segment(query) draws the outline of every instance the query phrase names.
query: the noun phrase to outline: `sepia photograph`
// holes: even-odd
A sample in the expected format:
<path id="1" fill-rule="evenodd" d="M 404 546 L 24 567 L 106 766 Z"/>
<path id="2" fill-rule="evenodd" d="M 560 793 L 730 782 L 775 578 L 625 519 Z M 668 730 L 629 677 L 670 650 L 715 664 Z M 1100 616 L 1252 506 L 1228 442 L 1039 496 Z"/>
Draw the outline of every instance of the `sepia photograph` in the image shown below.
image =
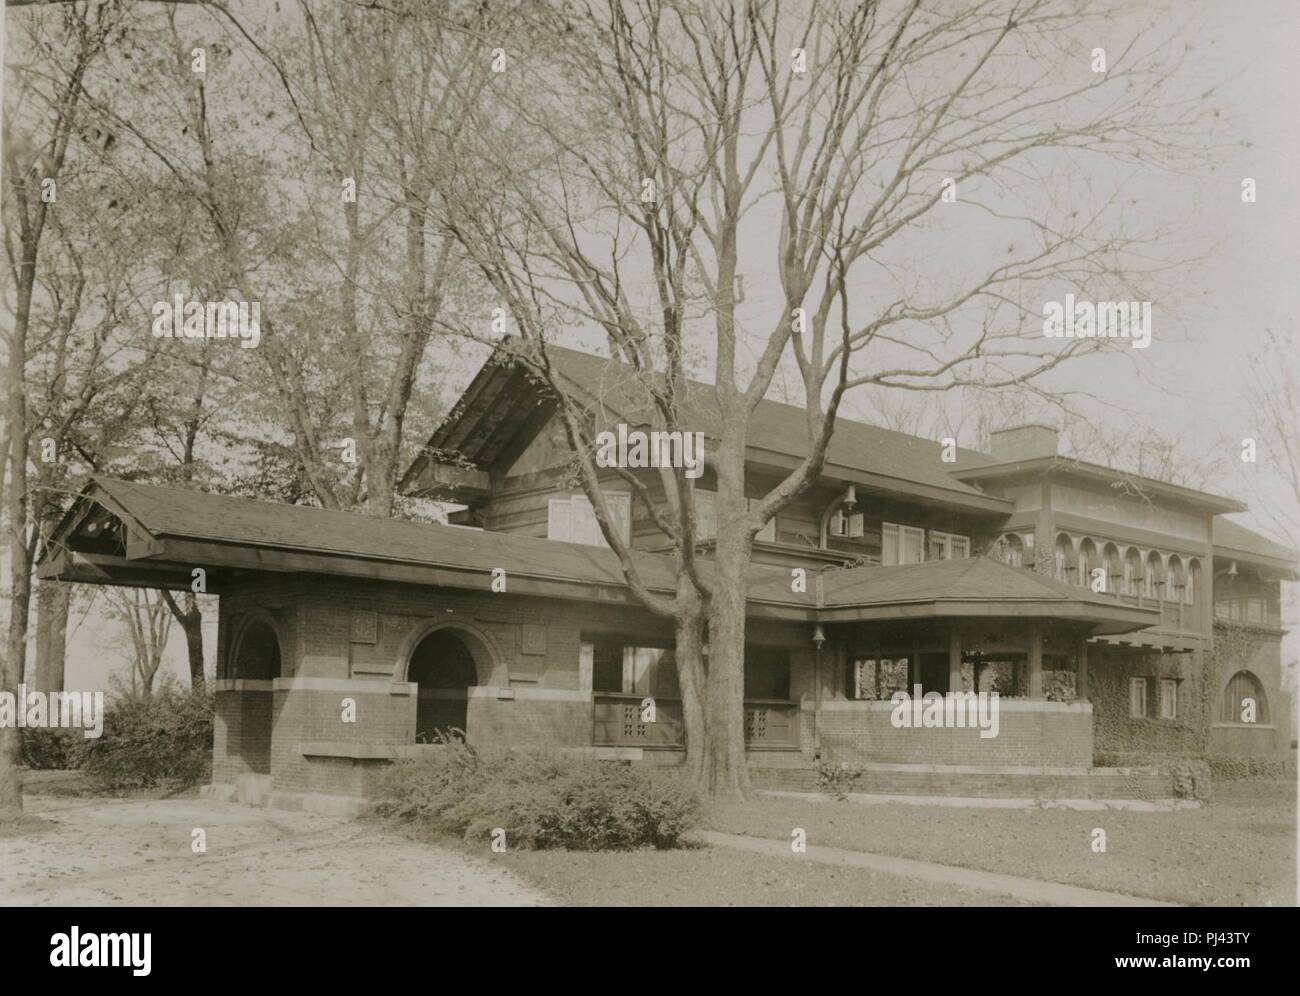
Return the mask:
<path id="1" fill-rule="evenodd" d="M 1296 680 L 1300 646 L 1300 200 L 1300 2 L 1248 0 L 5 0 L 0 168 L 0 463 L 0 906 L 37 932 L 17 952 L 36 969 L 86 966 L 166 979 L 186 931 L 236 932 L 230 909 L 305 907 L 1078 907 L 1139 909 L 1123 922 L 1101 917 L 1087 969 L 1243 970 L 1269 962 L 1245 908 L 1297 906 Z M 1060 928 L 964 915 L 947 929 L 984 948 L 1058 945 Z M 934 941 L 908 930 L 914 958 Z"/>

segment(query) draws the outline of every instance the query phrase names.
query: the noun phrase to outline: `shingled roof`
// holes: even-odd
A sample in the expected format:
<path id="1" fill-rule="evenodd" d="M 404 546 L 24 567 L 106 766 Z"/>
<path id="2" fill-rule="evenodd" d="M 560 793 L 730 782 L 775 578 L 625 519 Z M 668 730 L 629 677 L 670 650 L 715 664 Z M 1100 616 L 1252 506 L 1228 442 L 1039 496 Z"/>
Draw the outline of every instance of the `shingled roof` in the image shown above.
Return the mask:
<path id="1" fill-rule="evenodd" d="M 824 475 L 989 512 L 1010 513 L 1014 504 L 951 476 L 942 461 L 940 442 L 885 429 L 840 416 L 829 447 Z M 488 470 L 507 446 L 503 438 L 537 411 L 545 389 L 522 374 L 501 353 L 483 366 L 451 413 L 429 438 L 426 451 L 450 455 Z M 569 391 L 609 423 L 649 424 L 650 404 L 641 377 L 632 366 L 607 358 L 558 346 L 547 346 L 547 357 Z M 762 399 L 749 420 L 749 458 L 779 466 L 794 466 L 809 451 L 804 408 Z M 716 440 L 723 427 L 712 385 L 688 380 L 682 401 L 684 426 Z M 957 455 L 967 467 L 991 460 L 987 455 L 960 449 Z M 420 455 L 403 478 L 404 490 L 417 478 L 428 453 Z M 469 426 L 487 425 L 489 430 L 470 432 Z"/>
<path id="2" fill-rule="evenodd" d="M 327 574 L 489 591 L 494 567 L 507 570 L 509 593 L 634 603 L 616 555 L 609 549 L 511 534 L 392 519 L 100 478 L 96 478 L 65 516 L 41 555 L 40 577 L 98 583 L 187 588 L 192 567 L 201 566 L 210 571 L 210 590 L 217 592 L 249 575 L 282 572 Z M 748 573 L 751 614 L 773 618 L 829 621 L 916 616 L 1007 615 L 1072 619 L 1092 624 L 1096 632 L 1127 632 L 1155 624 L 1158 615 L 985 558 L 893 567 L 870 566 L 809 573 L 806 590 L 796 591 L 788 568 L 753 564 Z M 671 557 L 638 551 L 633 556 L 642 578 L 651 589 L 671 593 L 675 576 Z M 105 534 L 122 537 L 120 543 L 106 543 Z"/>
<path id="3" fill-rule="evenodd" d="M 1223 516 L 1216 516 L 1213 522 L 1213 543 L 1217 555 L 1261 563 L 1294 573 L 1297 561 L 1297 552 L 1292 549 Z"/>

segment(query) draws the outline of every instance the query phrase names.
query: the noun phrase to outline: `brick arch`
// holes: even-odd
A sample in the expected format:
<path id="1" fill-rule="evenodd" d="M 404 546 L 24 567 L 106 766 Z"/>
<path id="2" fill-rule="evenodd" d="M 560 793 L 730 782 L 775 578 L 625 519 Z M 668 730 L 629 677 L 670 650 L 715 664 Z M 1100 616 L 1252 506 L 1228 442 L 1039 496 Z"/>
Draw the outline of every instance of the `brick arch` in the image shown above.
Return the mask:
<path id="1" fill-rule="evenodd" d="M 236 627 L 226 661 L 227 677 L 237 679 L 268 680 L 293 674 L 292 663 L 285 659 L 286 641 L 273 615 L 267 610 L 259 608 L 244 613 Z M 274 642 L 274 653 L 273 662 L 259 662 L 258 674 L 245 673 L 252 662 L 241 668 L 241 658 L 247 650 L 250 654 L 256 652 L 248 641 L 252 639 L 263 639 L 262 634 L 267 631 Z M 262 673 L 263 669 L 270 673 Z"/>
<path id="2" fill-rule="evenodd" d="M 405 681 L 417 684 L 415 733 L 417 742 L 432 742 L 444 737 L 468 736 L 469 718 L 469 697 L 472 689 L 490 680 L 501 657 L 491 639 L 477 627 L 461 622 L 435 621 L 415 627 L 404 642 L 396 673 Z"/>
<path id="3" fill-rule="evenodd" d="M 431 635 L 446 630 L 461 638 L 473 658 L 478 682 L 483 683 L 491 679 L 504 659 L 494 640 L 480 628 L 464 621 L 429 620 L 414 627 L 407 635 L 399 648 L 393 673 L 398 681 L 407 681 L 412 656 L 423 641 Z"/>

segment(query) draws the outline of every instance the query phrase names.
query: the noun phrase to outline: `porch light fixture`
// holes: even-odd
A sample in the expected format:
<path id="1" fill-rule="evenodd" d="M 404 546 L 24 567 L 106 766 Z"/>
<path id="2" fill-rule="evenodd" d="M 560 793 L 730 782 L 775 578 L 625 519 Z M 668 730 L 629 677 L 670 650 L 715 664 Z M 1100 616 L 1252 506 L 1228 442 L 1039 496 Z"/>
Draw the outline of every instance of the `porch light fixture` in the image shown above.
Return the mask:
<path id="1" fill-rule="evenodd" d="M 826 641 L 826 636 L 821 622 L 814 625 L 813 642 L 819 651 Z"/>
<path id="2" fill-rule="evenodd" d="M 1239 573 L 1236 561 L 1235 560 L 1231 562 L 1227 572 L 1227 576 L 1235 578 Z"/>
<path id="3" fill-rule="evenodd" d="M 855 508 L 857 503 L 855 486 L 851 484 L 848 487 L 842 502 L 843 508 L 847 510 L 851 511 Z"/>

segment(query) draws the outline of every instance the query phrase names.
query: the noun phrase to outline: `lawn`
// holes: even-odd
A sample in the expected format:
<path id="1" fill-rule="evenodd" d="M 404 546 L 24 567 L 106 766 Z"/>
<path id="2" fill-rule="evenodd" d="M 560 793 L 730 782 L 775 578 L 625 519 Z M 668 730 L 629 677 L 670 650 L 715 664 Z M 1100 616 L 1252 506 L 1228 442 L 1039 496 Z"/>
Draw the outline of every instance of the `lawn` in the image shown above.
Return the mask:
<path id="1" fill-rule="evenodd" d="M 1157 812 L 977 809 L 895 804 L 864 805 L 851 802 L 818 802 L 787 798 L 763 798 L 750 803 L 715 807 L 705 820 L 709 829 L 786 840 L 796 826 L 806 830 L 808 844 L 840 847 L 1024 876 L 1102 890 L 1199 905 L 1294 905 L 1296 900 L 1296 790 L 1292 782 L 1220 782 L 1215 801 L 1200 809 Z M 1092 851 L 1092 831 L 1098 827 L 1106 832 L 1106 853 Z"/>
<path id="2" fill-rule="evenodd" d="M 561 904 L 579 906 L 988 906 L 1025 905 L 1010 897 L 913 881 L 904 877 L 816 863 L 793 853 L 789 859 L 710 848 L 689 848 L 672 851 L 600 852 L 534 851 L 491 856 L 505 867 L 553 896 Z"/>

